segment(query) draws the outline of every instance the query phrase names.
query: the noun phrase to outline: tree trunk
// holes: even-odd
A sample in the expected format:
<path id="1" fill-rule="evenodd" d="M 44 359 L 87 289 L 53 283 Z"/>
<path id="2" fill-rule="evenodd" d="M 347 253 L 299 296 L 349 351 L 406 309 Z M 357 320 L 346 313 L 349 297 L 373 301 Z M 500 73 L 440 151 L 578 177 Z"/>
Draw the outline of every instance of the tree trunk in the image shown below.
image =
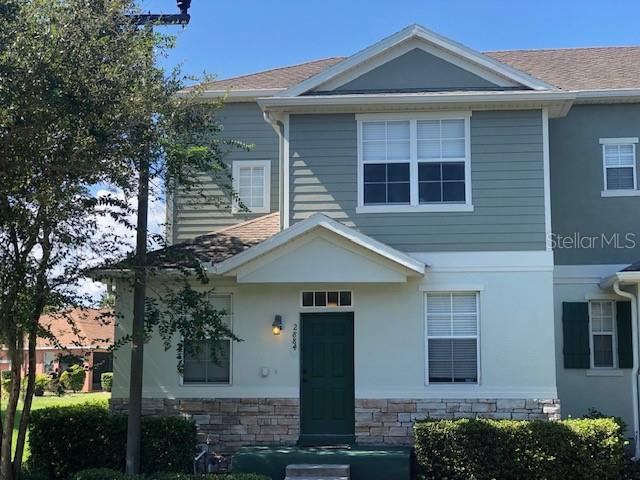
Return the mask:
<path id="1" fill-rule="evenodd" d="M 23 354 L 22 335 L 18 335 L 18 339 L 12 342 L 8 346 L 8 351 L 11 362 L 12 381 L 10 394 L 3 425 L 2 444 L 0 450 L 0 479 L 5 480 L 14 480 L 12 464 L 12 451 L 13 429 L 15 421 L 20 392 L 21 376 L 21 370 L 23 362 Z"/>
<path id="2" fill-rule="evenodd" d="M 145 301 L 146 293 L 146 274 L 147 228 L 149 185 L 149 164 L 147 160 L 142 160 L 140 165 L 137 222 L 137 238 L 135 264 L 132 334 L 132 342 L 130 376 L 130 388 L 128 410 L 127 445 L 126 456 L 126 473 L 131 474 L 138 474 L 140 470 L 140 455 L 141 433 L 143 366 Z"/>
<path id="3" fill-rule="evenodd" d="M 36 349 L 37 335 L 34 327 L 29 333 L 28 346 L 28 363 L 27 384 L 22 412 L 13 462 L 13 470 L 14 478 L 17 479 L 20 477 L 23 456 L 26 439 L 27 429 L 29 422 L 31 409 L 35 386 L 36 362 Z"/>

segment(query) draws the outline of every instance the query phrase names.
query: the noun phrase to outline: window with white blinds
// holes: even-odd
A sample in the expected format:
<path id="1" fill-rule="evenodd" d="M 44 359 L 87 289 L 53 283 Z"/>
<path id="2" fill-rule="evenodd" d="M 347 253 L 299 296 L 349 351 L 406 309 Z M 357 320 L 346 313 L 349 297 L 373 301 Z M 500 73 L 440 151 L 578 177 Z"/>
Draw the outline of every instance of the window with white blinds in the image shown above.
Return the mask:
<path id="1" fill-rule="evenodd" d="M 427 375 L 428 383 L 478 383 L 479 325 L 478 298 L 477 292 L 435 292 L 426 294 L 425 302 L 427 349 Z"/>
<path id="2" fill-rule="evenodd" d="M 591 351 L 591 362 L 593 368 L 614 368 L 616 363 L 615 318 L 615 302 L 611 301 L 591 301 L 589 305 L 590 309 Z"/>
<path id="3" fill-rule="evenodd" d="M 245 209 L 252 213 L 269 213 L 270 209 L 270 161 L 264 161 L 237 161 L 233 163 L 233 177 L 234 193 L 236 197 L 233 208 L 235 213 L 241 212 Z"/>
<path id="4" fill-rule="evenodd" d="M 600 139 L 603 151 L 603 158 L 604 180 L 605 190 L 611 191 L 620 190 L 635 190 L 637 185 L 636 178 L 636 148 L 637 138 L 623 138 L 617 139 L 613 138 L 611 139 Z"/>
<path id="5" fill-rule="evenodd" d="M 392 116 L 388 119 L 364 114 L 359 117 L 359 208 L 366 210 L 383 206 L 390 211 L 406 211 L 406 208 L 425 209 L 470 206 L 470 116 L 447 115 Z"/>
<path id="6" fill-rule="evenodd" d="M 222 339 L 217 341 L 207 340 L 190 341 L 185 339 L 184 363 L 182 377 L 183 384 L 229 384 L 231 379 L 231 367 L 232 343 L 230 339 Z M 222 316 L 228 326 L 232 326 L 232 295 L 212 295 L 209 299 L 216 309 Z"/>

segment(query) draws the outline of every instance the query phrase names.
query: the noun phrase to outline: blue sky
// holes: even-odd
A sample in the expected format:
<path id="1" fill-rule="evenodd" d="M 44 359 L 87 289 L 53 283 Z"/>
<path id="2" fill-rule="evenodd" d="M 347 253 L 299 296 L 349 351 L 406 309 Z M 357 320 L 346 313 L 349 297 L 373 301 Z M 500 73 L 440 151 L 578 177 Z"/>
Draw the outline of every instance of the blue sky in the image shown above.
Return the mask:
<path id="1" fill-rule="evenodd" d="M 636 0 L 538 0 L 531 2 L 521 2 L 490 0 L 393 0 L 326 0 L 319 2 L 303 0 L 192 0 L 192 22 L 185 30 L 172 26 L 168 31 L 177 34 L 177 47 L 164 63 L 168 67 L 180 63 L 186 73 L 199 74 L 205 71 L 222 78 L 326 57 L 351 54 L 412 23 L 417 23 L 478 50 L 623 45 L 640 45 L 640 2 Z M 171 12 L 176 10 L 176 0 L 139 0 L 145 10 Z"/>

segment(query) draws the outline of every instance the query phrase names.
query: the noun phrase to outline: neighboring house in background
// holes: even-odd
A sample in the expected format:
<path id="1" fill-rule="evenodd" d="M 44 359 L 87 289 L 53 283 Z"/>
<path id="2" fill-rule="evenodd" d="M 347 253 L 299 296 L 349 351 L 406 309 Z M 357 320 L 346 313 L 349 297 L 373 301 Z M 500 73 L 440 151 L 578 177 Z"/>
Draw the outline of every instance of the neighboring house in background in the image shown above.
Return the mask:
<path id="1" fill-rule="evenodd" d="M 86 366 L 86 376 L 82 392 L 101 390 L 101 373 L 113 371 L 113 353 L 107 349 L 113 344 L 114 334 L 114 320 L 109 309 L 74 309 L 64 313 L 48 314 L 41 317 L 40 323 L 42 327 L 50 331 L 56 339 L 55 343 L 47 339 L 38 338 L 36 349 L 36 373 L 43 374 L 50 374 L 56 372 L 62 372 L 72 364 L 77 363 Z M 0 371 L 10 369 L 11 364 L 5 351 L 0 351 Z"/>
<path id="2" fill-rule="evenodd" d="M 176 373 L 176 351 L 165 351 L 157 339 L 145 346 L 144 395 L 151 413 L 192 413 L 220 451 L 230 452 L 245 444 L 410 444 L 413 420 L 426 417 L 559 418 L 561 414 L 579 416 L 591 408 L 624 418 L 637 438 L 637 310 L 640 265 L 627 267 L 640 258 L 640 197 L 637 150 L 640 133 L 640 46 L 481 53 L 413 25 L 347 58 L 332 58 L 214 82 L 206 87 L 208 97 L 229 96 L 219 116 L 226 136 L 256 145 L 250 152 L 234 152 L 228 157 L 237 193 L 250 212 L 188 202 L 187 195 L 177 188 L 167 208 L 171 248 L 191 250 L 202 260 L 216 289 L 211 300 L 228 312 L 228 320 L 242 343 L 223 342 L 220 362 L 212 362 L 205 345 L 198 357 L 186 357 L 183 375 Z M 116 281 L 117 337 L 131 332 L 132 292 L 116 273 L 104 273 Z M 126 407 L 129 373 L 129 348 L 116 352 L 112 402 L 115 409 Z M 209 191 L 220 190 L 221 178 L 211 177 Z"/>

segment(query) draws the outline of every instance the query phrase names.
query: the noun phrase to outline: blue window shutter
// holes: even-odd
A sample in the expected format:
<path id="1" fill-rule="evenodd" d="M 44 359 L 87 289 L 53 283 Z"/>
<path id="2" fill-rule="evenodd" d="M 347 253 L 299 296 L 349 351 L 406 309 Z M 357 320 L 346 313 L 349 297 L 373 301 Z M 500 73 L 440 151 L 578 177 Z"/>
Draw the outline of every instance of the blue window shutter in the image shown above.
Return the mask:
<path id="1" fill-rule="evenodd" d="M 617 331 L 618 355 L 618 368 L 633 368 L 632 337 L 631 302 L 616 302 L 616 309 Z"/>
<path id="2" fill-rule="evenodd" d="M 588 302 L 563 302 L 563 345 L 564 367 L 574 369 L 586 369 L 590 368 L 589 316 Z"/>

